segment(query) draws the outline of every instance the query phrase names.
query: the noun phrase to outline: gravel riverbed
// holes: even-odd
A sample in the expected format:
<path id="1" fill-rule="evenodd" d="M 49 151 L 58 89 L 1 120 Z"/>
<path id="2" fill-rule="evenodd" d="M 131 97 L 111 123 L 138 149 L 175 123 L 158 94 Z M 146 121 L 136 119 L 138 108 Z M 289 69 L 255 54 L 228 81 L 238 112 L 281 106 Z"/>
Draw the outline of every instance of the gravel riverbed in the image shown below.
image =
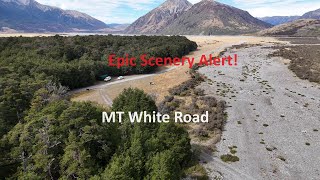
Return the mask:
<path id="1" fill-rule="evenodd" d="M 202 153 L 202 160 L 205 162 L 204 167 L 208 170 L 210 178 L 231 179 L 288 179 L 292 180 L 297 179 L 320 179 L 320 108 L 320 85 L 304 80 L 299 79 L 296 75 L 287 68 L 288 60 L 278 57 L 266 57 L 275 50 L 261 46 L 256 46 L 248 48 L 235 50 L 229 50 L 225 55 L 237 53 L 238 57 L 238 66 L 234 67 L 203 67 L 198 71 L 206 76 L 213 81 L 204 83 L 201 86 L 207 94 L 219 95 L 220 98 L 226 101 L 229 107 L 227 108 L 228 118 L 222 138 L 221 142 L 217 144 L 217 151 L 213 155 Z M 220 159 L 220 155 L 231 154 L 229 146 L 235 146 L 236 153 L 234 155 L 240 158 L 239 162 L 225 163 Z"/>

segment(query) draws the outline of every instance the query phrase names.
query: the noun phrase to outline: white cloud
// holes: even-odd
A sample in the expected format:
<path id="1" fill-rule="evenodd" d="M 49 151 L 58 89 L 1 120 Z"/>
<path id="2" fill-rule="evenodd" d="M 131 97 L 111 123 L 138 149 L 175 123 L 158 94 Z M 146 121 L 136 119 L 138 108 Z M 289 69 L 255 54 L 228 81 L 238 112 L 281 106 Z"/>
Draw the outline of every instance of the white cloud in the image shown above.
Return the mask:
<path id="1" fill-rule="evenodd" d="M 314 6 L 312 5 L 289 5 L 284 9 L 278 9 L 270 7 L 263 7 L 248 9 L 248 10 L 252 15 L 256 17 L 273 16 L 287 16 L 302 15 L 307 12 L 310 11 L 315 10 Z M 320 2 L 318 6 L 319 8 L 320 6 Z"/>
<path id="2" fill-rule="evenodd" d="M 311 0 L 235 0 L 233 1 L 239 3 L 239 7 L 246 10 L 251 14 L 256 17 L 273 16 L 285 16 L 302 15 L 307 12 L 310 11 L 320 8 L 320 1 L 315 2 Z"/>
<path id="3" fill-rule="evenodd" d="M 263 0 L 259 2 L 256 1 L 258 0 L 254 0 L 246 5 L 242 8 L 250 12 L 253 16 L 257 17 L 272 16 L 285 16 L 302 15 L 307 12 L 310 11 L 320 8 L 320 1 L 314 2 L 315 1 L 288 0 L 284 0 L 280 1 L 274 0 Z M 241 2 L 243 3 L 249 1 L 247 0 L 234 0 L 239 3 Z"/>
<path id="4" fill-rule="evenodd" d="M 194 4 L 200 2 L 202 0 L 187 0 L 191 3 Z"/>
<path id="5" fill-rule="evenodd" d="M 320 8 L 320 1 L 318 0 L 217 0 L 222 3 L 226 2 L 230 5 L 247 11 L 252 15 L 256 17 L 273 16 L 283 16 L 302 15 L 307 12 L 310 11 Z M 189 2 L 196 3 L 200 1 L 201 0 L 192 0 Z"/>
<path id="6" fill-rule="evenodd" d="M 160 3 L 163 0 L 134 0 L 136 1 L 128 0 L 117 0 L 119 1 L 111 0 L 54 0 L 56 1 L 48 0 L 36 0 L 40 3 L 47 5 L 55 6 L 64 9 L 73 10 L 77 10 L 88 14 L 94 17 L 107 23 L 127 23 L 132 22 L 138 18 L 137 15 L 141 15 L 141 10 L 147 10 L 151 8 L 149 7 L 155 4 Z"/>
<path id="7" fill-rule="evenodd" d="M 269 3 L 267 4 L 272 3 L 282 2 L 278 0 L 234 0 L 235 3 L 239 3 L 240 5 L 240 3 L 248 5 L 259 5 Z"/>

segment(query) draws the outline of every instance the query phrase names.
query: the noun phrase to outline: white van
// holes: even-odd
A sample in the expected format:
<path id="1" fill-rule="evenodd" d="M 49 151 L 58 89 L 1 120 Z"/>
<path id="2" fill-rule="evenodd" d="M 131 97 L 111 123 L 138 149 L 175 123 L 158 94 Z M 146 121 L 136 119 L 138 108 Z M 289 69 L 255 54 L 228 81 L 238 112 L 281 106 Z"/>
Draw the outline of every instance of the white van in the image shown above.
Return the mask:
<path id="1" fill-rule="evenodd" d="M 104 81 L 108 82 L 108 80 L 109 82 L 112 78 L 109 76 L 105 78 Z"/>

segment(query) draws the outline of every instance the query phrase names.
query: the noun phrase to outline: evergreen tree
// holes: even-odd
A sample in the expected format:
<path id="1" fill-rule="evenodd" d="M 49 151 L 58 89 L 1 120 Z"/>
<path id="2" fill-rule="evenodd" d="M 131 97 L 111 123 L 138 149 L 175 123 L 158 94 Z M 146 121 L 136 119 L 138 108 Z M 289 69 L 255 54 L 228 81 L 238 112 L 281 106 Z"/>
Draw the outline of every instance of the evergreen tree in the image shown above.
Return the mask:
<path id="1" fill-rule="evenodd" d="M 66 146 L 64 149 L 64 154 L 60 163 L 61 169 L 61 179 L 87 179 L 92 176 L 92 172 L 94 171 L 96 165 L 94 163 L 93 159 L 83 146 L 83 143 L 81 143 L 79 138 L 72 132 L 69 133 L 68 141 L 66 142 Z"/>

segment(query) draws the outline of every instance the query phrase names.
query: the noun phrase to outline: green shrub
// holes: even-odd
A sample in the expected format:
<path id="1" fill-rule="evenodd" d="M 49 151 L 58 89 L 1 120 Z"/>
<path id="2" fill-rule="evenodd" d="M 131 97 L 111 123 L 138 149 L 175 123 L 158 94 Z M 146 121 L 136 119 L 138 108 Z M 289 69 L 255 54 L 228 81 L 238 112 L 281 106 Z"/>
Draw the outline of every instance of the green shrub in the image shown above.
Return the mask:
<path id="1" fill-rule="evenodd" d="M 221 155 L 220 157 L 222 161 L 227 162 L 236 162 L 240 160 L 239 157 L 229 154 L 225 154 L 227 155 Z"/>

